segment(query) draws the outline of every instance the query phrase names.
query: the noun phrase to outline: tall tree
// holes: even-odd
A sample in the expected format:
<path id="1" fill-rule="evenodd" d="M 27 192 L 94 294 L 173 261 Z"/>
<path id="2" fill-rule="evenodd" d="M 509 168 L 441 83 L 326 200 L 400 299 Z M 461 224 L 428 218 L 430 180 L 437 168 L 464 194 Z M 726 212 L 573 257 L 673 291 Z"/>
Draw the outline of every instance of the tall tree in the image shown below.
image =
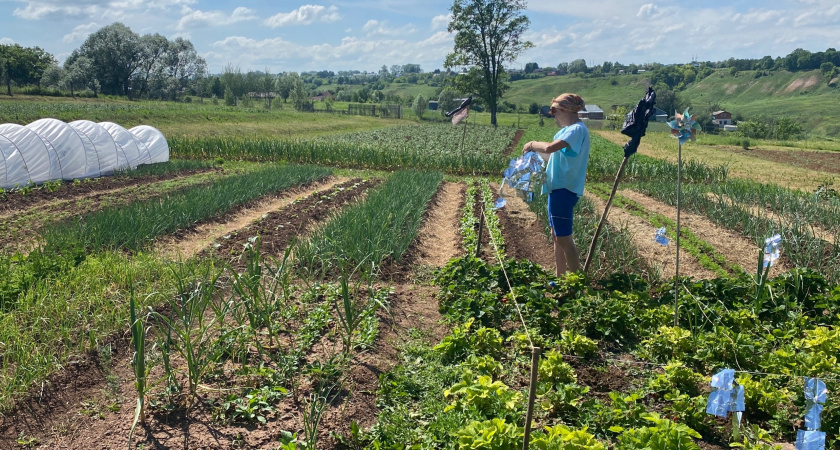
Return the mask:
<path id="1" fill-rule="evenodd" d="M 18 44 L 6 45 L 0 44 L 0 78 L 7 89 L 7 94 L 11 97 L 11 84 L 13 82 L 20 86 L 30 84 L 35 84 L 39 86 L 42 75 L 47 68 L 55 64 L 55 60 L 52 55 L 48 53 L 39 47 L 23 47 Z"/>
<path id="2" fill-rule="evenodd" d="M 125 95 L 130 99 L 133 94 L 132 80 L 141 67 L 143 60 L 144 48 L 140 41 L 140 36 L 123 24 L 118 22 L 104 27 L 90 35 L 79 49 L 79 56 L 89 57 L 93 62 L 97 72 L 95 77 L 101 82 L 103 93 Z"/>
<path id="3" fill-rule="evenodd" d="M 484 99 L 491 114 L 491 125 L 497 125 L 496 116 L 498 103 L 505 89 L 503 65 L 517 59 L 521 52 L 532 47 L 532 43 L 522 38 L 530 23 L 529 19 L 521 13 L 526 7 L 526 0 L 454 0 L 451 10 L 452 18 L 447 31 L 455 33 L 454 50 L 446 57 L 445 65 L 448 69 L 457 66 L 471 66 L 479 70 L 472 70 L 465 76 L 472 78 L 466 85 L 480 85 L 484 86 L 477 94 Z"/>

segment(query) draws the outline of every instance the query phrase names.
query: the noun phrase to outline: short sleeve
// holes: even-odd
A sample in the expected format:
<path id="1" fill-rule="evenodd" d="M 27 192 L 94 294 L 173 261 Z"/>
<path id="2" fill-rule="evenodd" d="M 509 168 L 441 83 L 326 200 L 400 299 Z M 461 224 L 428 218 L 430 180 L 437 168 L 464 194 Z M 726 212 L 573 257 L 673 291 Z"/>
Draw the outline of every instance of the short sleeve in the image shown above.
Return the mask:
<path id="1" fill-rule="evenodd" d="M 581 147 L 585 138 L 586 133 L 582 132 L 581 128 L 577 126 L 567 126 L 555 135 L 555 140 L 562 140 L 568 143 L 570 147 L 563 148 L 561 152 L 570 157 L 576 157 L 580 152 Z"/>

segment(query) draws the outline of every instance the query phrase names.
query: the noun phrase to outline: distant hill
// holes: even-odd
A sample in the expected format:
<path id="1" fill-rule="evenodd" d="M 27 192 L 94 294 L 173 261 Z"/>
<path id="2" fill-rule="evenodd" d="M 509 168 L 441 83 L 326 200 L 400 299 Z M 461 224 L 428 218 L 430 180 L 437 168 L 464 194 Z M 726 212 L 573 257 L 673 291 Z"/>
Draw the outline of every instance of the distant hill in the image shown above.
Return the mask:
<path id="1" fill-rule="evenodd" d="M 691 103 L 692 111 L 701 112 L 707 111 L 710 105 L 716 104 L 738 117 L 749 119 L 758 115 L 765 115 L 776 118 L 788 117 L 801 125 L 809 134 L 835 138 L 840 132 L 840 117 L 837 112 L 840 106 L 840 82 L 837 78 L 827 79 L 819 71 L 793 72 L 783 71 L 744 71 L 732 75 L 729 69 L 717 69 L 714 73 L 698 82 L 692 83 L 684 90 L 677 93 L 681 101 Z M 541 105 L 547 105 L 552 97 L 564 92 L 575 92 L 582 96 L 587 103 L 599 105 L 608 115 L 612 105 L 632 106 L 643 96 L 649 82 L 645 74 L 628 74 L 595 78 L 582 78 L 570 75 L 554 76 L 513 82 L 504 96 L 505 101 L 526 105 L 535 102 Z"/>

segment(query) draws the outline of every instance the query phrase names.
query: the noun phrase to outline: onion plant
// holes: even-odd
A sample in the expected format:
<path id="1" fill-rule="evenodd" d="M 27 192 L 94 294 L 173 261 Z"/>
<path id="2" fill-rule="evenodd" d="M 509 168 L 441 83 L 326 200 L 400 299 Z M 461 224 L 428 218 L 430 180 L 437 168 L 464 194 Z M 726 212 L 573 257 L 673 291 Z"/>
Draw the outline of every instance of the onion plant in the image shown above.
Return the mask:
<path id="1" fill-rule="evenodd" d="M 427 204 L 437 190 L 443 174 L 412 171 L 400 171 L 392 175 L 360 203 L 344 209 L 325 226 L 312 234 L 308 241 L 302 243 L 294 250 L 300 265 L 311 273 L 317 273 L 320 266 L 326 268 L 320 273 L 325 274 L 331 267 L 349 270 L 367 259 L 376 268 L 387 258 L 399 261 L 419 231 Z"/>
<path id="2" fill-rule="evenodd" d="M 132 203 L 126 206 L 98 211 L 58 226 L 50 227 L 42 234 L 47 248 L 61 248 L 74 243 L 80 243 L 91 249 L 101 248 L 137 251 L 147 247 L 159 236 L 194 226 L 198 222 L 226 214 L 234 208 L 265 195 L 320 179 L 331 174 L 331 169 L 311 166 L 274 166 L 254 172 L 220 179 L 207 186 L 200 186 L 169 194 L 165 196 Z"/>
<path id="3" fill-rule="evenodd" d="M 145 425 L 145 397 L 148 392 L 149 388 L 147 381 L 150 367 L 147 363 L 146 356 L 145 342 L 146 338 L 146 317 L 137 317 L 135 295 L 133 287 L 130 292 L 129 306 L 130 312 L 130 316 L 129 323 L 132 336 L 132 343 L 134 352 L 131 365 L 135 379 L 135 386 L 138 396 L 134 419 L 129 435 L 129 449 L 131 446 L 131 442 L 135 428 L 139 422 Z"/>
<path id="4" fill-rule="evenodd" d="M 223 320 L 226 314 L 227 304 L 219 302 L 217 285 L 220 274 L 212 265 L 205 266 L 204 273 L 196 273 L 191 266 L 176 266 L 172 268 L 177 294 L 168 300 L 168 305 L 171 309 L 171 314 L 155 313 L 155 317 L 159 325 L 172 338 L 171 347 L 185 360 L 189 397 L 195 400 L 200 380 L 220 358 L 222 353 L 221 347 L 216 345 L 214 324 Z"/>

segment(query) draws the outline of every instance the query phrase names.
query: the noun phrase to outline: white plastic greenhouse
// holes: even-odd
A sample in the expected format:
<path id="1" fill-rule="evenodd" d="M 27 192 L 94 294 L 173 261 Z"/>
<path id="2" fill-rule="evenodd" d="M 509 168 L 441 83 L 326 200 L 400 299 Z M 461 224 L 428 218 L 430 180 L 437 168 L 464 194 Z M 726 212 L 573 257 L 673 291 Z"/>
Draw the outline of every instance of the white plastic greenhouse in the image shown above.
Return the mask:
<path id="1" fill-rule="evenodd" d="M 150 126 L 143 125 L 127 130 L 121 126 L 110 122 L 95 123 L 84 119 L 68 123 L 55 119 L 47 118 L 38 120 L 27 125 L 7 124 L 0 125 L 0 188 L 6 189 L 57 180 L 71 180 L 109 175 L 120 170 L 134 169 L 139 165 L 169 161 L 169 146 L 162 132 Z"/>

